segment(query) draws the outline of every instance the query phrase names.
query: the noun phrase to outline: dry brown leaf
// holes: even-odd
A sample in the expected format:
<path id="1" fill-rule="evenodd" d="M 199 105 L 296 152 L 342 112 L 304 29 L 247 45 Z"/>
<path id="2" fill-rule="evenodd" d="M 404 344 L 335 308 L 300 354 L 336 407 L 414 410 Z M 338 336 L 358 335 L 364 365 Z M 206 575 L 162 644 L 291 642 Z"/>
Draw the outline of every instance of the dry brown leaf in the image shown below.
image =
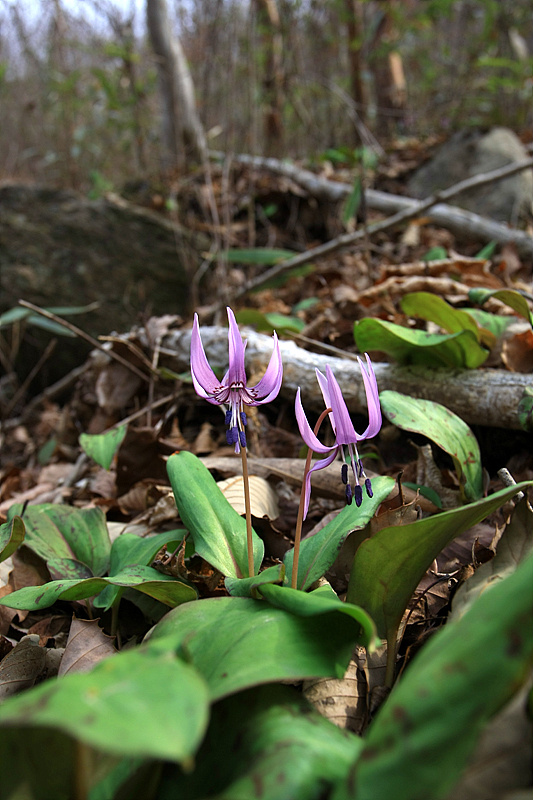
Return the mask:
<path id="1" fill-rule="evenodd" d="M 206 421 L 202 423 L 200 431 L 195 440 L 191 448 L 191 450 L 194 454 L 199 455 L 212 452 L 218 447 L 218 436 L 214 427 L 211 423 Z"/>
<path id="2" fill-rule="evenodd" d="M 39 646 L 39 635 L 30 635 L 23 637 L 19 643 L 8 654 L 0 663 L 0 701 L 24 689 L 31 688 L 45 667 L 45 649 Z"/>
<path id="3" fill-rule="evenodd" d="M 109 414 L 125 408 L 138 391 L 142 383 L 142 379 L 128 368 L 121 364 L 113 361 L 104 368 L 100 373 L 96 382 L 95 390 L 97 399 L 99 406 Z"/>
<path id="4" fill-rule="evenodd" d="M 529 328 L 524 331 L 503 342 L 501 358 L 507 369 L 514 372 L 525 373 L 533 372 L 533 330 Z"/>
<path id="5" fill-rule="evenodd" d="M 365 657 L 363 648 L 357 648 L 343 678 L 337 679 L 322 678 L 303 681 L 303 694 L 315 707 L 320 713 L 338 727 L 359 734 L 364 730 L 367 719 L 367 682 L 364 671 Z"/>
<path id="6" fill-rule="evenodd" d="M 82 620 L 74 617 L 72 622 L 66 647 L 58 671 L 58 675 L 62 676 L 68 673 L 83 672 L 88 672 L 98 663 L 116 652 L 114 645 L 114 638 L 106 635 L 98 625 L 98 620 Z"/>
<path id="7" fill-rule="evenodd" d="M 252 515 L 260 519 L 264 517 L 274 521 L 279 515 L 279 511 L 276 494 L 270 485 L 265 479 L 255 475 L 249 475 L 250 502 Z M 216 483 L 228 501 L 237 512 L 242 515 L 246 513 L 244 494 L 244 482 L 242 476 L 233 477 Z"/>

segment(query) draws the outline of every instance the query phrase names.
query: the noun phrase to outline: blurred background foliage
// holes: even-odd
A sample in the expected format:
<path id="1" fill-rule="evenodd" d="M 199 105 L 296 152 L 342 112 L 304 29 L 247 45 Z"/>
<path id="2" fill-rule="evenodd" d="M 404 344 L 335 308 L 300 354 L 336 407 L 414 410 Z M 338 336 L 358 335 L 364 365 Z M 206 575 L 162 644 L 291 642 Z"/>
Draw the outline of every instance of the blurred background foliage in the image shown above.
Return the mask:
<path id="1" fill-rule="evenodd" d="M 529 0 L 167 0 L 172 23 L 186 53 L 195 83 L 199 112 L 212 149 L 289 157 L 317 157 L 361 145 L 361 122 L 383 145 L 401 139 L 448 135 L 459 128 L 505 124 L 528 140 L 527 130 L 533 125 L 533 18 Z M 144 5 L 137 0 L 0 0 L 0 97 L 3 115 L 0 130 L 0 179 L 24 180 L 78 189 L 93 197 L 158 172 L 160 163 L 159 118 L 155 63 L 147 42 Z"/>

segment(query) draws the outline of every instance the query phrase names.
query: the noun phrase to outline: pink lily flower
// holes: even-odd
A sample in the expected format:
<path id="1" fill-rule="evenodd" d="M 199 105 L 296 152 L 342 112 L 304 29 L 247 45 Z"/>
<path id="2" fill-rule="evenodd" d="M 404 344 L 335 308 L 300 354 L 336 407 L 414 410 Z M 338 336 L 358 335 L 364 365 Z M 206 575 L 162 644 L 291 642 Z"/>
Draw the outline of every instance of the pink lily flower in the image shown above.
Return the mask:
<path id="1" fill-rule="evenodd" d="M 363 434 L 358 434 L 353 427 L 345 401 L 337 381 L 329 365 L 326 366 L 326 377 L 317 368 L 316 373 L 326 406 L 332 410 L 329 416 L 336 438 L 335 444 L 331 446 L 322 445 L 310 426 L 302 406 L 300 388 L 298 388 L 295 405 L 296 418 L 302 438 L 311 450 L 328 456 L 315 463 L 306 475 L 304 517 L 307 515 L 311 489 L 311 473 L 330 465 L 339 454 L 342 459 L 341 478 L 346 487 L 346 497 L 349 505 L 354 498 L 357 506 L 361 505 L 363 497 L 361 482 L 362 478 L 368 496 L 372 497 L 371 481 L 365 473 L 357 448 L 358 442 L 374 437 L 381 428 L 382 418 L 376 377 L 369 357 L 365 354 L 367 366 L 358 358 L 366 394 L 369 417 L 369 423 Z M 348 467 L 346 456 L 348 456 L 354 478 L 353 490 L 348 478 Z"/>
<path id="2" fill-rule="evenodd" d="M 190 362 L 193 384 L 197 394 L 212 404 L 229 406 L 226 412 L 227 438 L 228 445 L 234 444 L 236 453 L 240 453 L 240 447 L 246 447 L 246 437 L 244 429 L 247 423 L 244 406 L 255 406 L 269 402 L 278 395 L 282 381 L 282 363 L 277 334 L 273 333 L 274 349 L 264 376 L 254 387 L 247 387 L 244 357 L 246 343 L 242 340 L 233 311 L 228 306 L 227 311 L 229 323 L 228 339 L 229 343 L 229 367 L 221 382 L 217 377 L 209 365 L 201 340 L 198 315 L 195 314 L 191 340 L 191 353 Z"/>

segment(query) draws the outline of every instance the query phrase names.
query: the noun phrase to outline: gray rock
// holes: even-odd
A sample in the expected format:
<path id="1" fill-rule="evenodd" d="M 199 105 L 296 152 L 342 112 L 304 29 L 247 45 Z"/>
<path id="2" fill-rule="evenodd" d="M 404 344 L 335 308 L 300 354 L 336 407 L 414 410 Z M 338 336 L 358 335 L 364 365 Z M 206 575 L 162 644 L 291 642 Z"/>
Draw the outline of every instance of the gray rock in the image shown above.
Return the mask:
<path id="1" fill-rule="evenodd" d="M 452 136 L 450 140 L 439 148 L 435 155 L 414 174 L 408 184 L 408 192 L 412 197 L 423 198 L 475 175 L 486 173 L 514 162 L 526 159 L 529 155 L 515 134 L 507 128 L 497 127 L 486 133 L 473 130 L 461 131 Z M 529 169 L 495 183 L 462 193 L 450 202 L 465 209 L 499 221 L 514 222 L 520 217 L 531 213 L 533 202 L 533 171 Z"/>

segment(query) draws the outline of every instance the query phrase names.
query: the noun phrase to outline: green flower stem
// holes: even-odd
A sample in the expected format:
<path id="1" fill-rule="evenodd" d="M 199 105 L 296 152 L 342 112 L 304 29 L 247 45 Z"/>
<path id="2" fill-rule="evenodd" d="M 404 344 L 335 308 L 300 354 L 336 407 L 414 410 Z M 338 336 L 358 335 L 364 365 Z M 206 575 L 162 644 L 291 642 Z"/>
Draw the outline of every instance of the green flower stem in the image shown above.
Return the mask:
<path id="1" fill-rule="evenodd" d="M 312 454 L 313 452 L 309 447 L 308 450 L 302 483 L 301 493 L 296 525 L 293 559 L 293 565 L 291 579 L 291 588 L 297 589 L 298 567 L 300 548 L 302 526 L 305 501 L 305 483 L 307 475 L 311 467 Z M 314 430 L 315 435 L 317 436 L 322 423 L 327 415 L 332 411 L 331 407 L 323 411 L 316 424 Z"/>
<path id="2" fill-rule="evenodd" d="M 254 566 L 253 543 L 251 517 L 251 509 L 247 460 L 246 448 L 241 446 L 240 451 L 242 463 L 246 521 L 247 543 L 248 567 L 248 576 L 251 577 L 254 575 Z"/>
<path id="3" fill-rule="evenodd" d="M 115 601 L 112 606 L 111 634 L 111 636 L 117 636 L 117 643 L 118 641 L 118 615 L 121 598 L 124 590 L 122 587 L 117 594 Z"/>

